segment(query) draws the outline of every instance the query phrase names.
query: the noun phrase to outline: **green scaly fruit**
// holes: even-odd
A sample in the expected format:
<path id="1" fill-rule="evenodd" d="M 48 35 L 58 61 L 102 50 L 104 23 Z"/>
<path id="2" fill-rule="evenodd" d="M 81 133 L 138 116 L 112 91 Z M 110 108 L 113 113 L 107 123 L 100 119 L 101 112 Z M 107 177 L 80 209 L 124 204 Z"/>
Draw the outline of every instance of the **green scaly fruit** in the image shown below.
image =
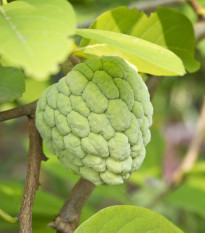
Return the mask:
<path id="1" fill-rule="evenodd" d="M 63 164 L 70 170 L 97 185 L 103 184 L 114 185 L 122 184 L 124 180 L 129 178 L 130 174 L 139 168 L 145 157 L 145 147 L 148 143 L 151 137 L 149 128 L 152 123 L 153 108 L 151 103 L 149 94 L 146 86 L 136 69 L 120 58 L 111 56 L 94 59 L 89 59 L 82 63 L 77 65 L 63 78 L 57 83 L 47 88 L 43 93 L 38 102 L 36 113 L 36 125 L 49 150 L 58 157 Z"/>

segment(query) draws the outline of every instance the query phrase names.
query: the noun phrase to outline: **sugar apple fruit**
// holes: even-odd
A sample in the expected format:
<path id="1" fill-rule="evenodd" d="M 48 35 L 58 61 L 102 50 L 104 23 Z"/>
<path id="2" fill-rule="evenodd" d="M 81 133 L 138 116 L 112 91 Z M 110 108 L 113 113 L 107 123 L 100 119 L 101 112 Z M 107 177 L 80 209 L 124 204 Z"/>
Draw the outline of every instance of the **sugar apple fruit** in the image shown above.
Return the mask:
<path id="1" fill-rule="evenodd" d="M 60 161 L 68 168 L 75 173 L 79 174 L 96 185 L 104 184 L 113 185 L 121 184 L 125 179 L 129 178 L 130 174 L 138 169 L 145 157 L 145 147 L 148 143 L 151 137 L 149 128 L 152 123 L 152 119 L 153 109 L 148 91 L 146 86 L 136 69 L 119 57 L 109 56 L 100 58 L 87 60 L 83 63 L 77 65 L 63 78 L 57 83 L 52 85 L 45 90 L 39 100 L 37 105 L 36 116 L 36 125 L 38 130 L 50 151 L 59 157 Z"/>

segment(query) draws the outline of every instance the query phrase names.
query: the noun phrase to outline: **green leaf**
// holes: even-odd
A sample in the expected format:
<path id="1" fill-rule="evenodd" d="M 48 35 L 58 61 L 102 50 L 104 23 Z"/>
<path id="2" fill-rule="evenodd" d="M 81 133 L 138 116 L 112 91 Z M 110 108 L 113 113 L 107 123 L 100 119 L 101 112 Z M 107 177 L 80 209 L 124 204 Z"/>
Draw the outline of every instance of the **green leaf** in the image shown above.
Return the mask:
<path id="1" fill-rule="evenodd" d="M 106 233 L 110 232 L 115 233 L 156 233 L 183 233 L 180 229 L 175 226 L 164 217 L 154 212 L 144 208 L 132 206 L 126 206 L 120 205 L 122 206 L 114 206 L 103 209 L 79 226 L 75 233 Z"/>
<path id="2" fill-rule="evenodd" d="M 25 90 L 24 75 L 22 71 L 16 68 L 8 66 L 2 66 L 0 63 L 0 103 L 9 102 L 11 102 L 22 95 L 22 94 Z"/>
<path id="3" fill-rule="evenodd" d="M 1 30 L 0 45 L 0 55 L 2 55 L 9 61 L 14 64 L 23 68 L 28 76 L 35 77 L 39 79 L 46 77 L 51 73 L 55 73 L 59 70 L 58 63 L 62 62 L 68 55 L 70 53 L 73 41 L 67 37 L 73 34 L 76 24 L 75 15 L 71 5 L 65 0 L 43 0 L 45 1 L 37 0 L 24 0 L 20 1 L 15 1 L 0 7 L 0 26 Z"/>
<path id="4" fill-rule="evenodd" d="M 138 37 L 145 40 L 167 48 L 175 53 L 176 55 L 180 57 L 183 62 L 186 69 L 190 72 L 196 71 L 199 67 L 199 63 L 195 60 L 194 60 L 195 42 L 194 32 L 192 24 L 188 18 L 183 14 L 177 11 L 165 8 L 159 8 L 156 13 L 150 14 L 152 15 L 148 17 L 144 12 L 137 12 L 136 8 L 130 9 L 126 7 L 120 7 L 106 12 L 97 18 L 91 26 L 90 28 L 100 30 L 112 31 Z M 81 46 L 85 47 L 86 46 L 96 44 L 96 42 L 86 39 L 82 39 Z M 106 47 L 104 50 L 106 51 Z"/>
<path id="5" fill-rule="evenodd" d="M 47 224 L 53 219 L 57 212 L 61 207 L 63 203 L 63 199 L 57 197 L 45 191 L 40 188 L 37 192 L 35 198 L 33 209 L 33 232 L 54 232 L 47 228 Z M 23 189 L 23 184 L 15 182 L 1 182 L 0 187 L 0 197 L 1 201 L 0 206 L 3 210 L 12 216 L 16 216 L 19 212 Z M 12 224 L 8 223 L 1 219 L 0 220 L 0 232 L 5 231 L 10 229 L 14 229 L 18 230 L 19 226 L 18 224 Z"/>
<path id="6" fill-rule="evenodd" d="M 92 45 L 85 47 L 79 49 L 88 54 L 94 54 L 99 56 L 108 55 L 115 55 L 123 57 L 124 59 L 133 64 L 142 72 L 157 75 L 183 75 L 185 72 L 183 65 L 180 59 L 172 52 L 162 47 L 142 39 L 115 32 L 92 29 L 77 29 L 75 34 L 103 43 L 103 44 Z"/>

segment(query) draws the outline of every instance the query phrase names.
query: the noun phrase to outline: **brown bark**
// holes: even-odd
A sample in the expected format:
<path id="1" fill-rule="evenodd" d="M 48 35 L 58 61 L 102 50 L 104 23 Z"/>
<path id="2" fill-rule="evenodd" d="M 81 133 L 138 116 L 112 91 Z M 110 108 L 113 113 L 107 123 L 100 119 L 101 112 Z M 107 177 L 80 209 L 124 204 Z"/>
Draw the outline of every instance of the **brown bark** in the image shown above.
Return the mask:
<path id="1" fill-rule="evenodd" d="M 36 118 L 33 117 L 29 118 L 29 150 L 27 168 L 26 182 L 24 187 L 24 191 L 19 215 L 20 233 L 31 233 L 32 231 L 32 209 L 35 196 L 35 194 L 39 186 L 39 182 L 40 166 L 41 160 L 45 160 L 45 158 L 42 151 L 42 140 L 35 126 L 35 119 Z"/>
<path id="2" fill-rule="evenodd" d="M 64 204 L 59 213 L 55 218 L 49 225 L 51 227 L 57 230 L 57 233 L 72 233 L 77 227 L 79 222 L 82 209 L 95 187 L 95 185 L 88 181 L 82 178 L 81 177 L 79 181 L 78 182 L 74 187 L 71 192 Z"/>

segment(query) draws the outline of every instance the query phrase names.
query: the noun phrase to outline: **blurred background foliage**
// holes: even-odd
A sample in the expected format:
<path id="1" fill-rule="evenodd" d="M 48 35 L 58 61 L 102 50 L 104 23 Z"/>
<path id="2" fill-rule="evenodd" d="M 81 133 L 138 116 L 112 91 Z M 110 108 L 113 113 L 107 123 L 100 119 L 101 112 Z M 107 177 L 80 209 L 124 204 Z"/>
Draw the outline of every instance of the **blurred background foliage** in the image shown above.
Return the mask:
<path id="1" fill-rule="evenodd" d="M 185 155 L 193 135 L 205 91 L 205 38 L 197 45 L 196 52 L 196 59 L 201 62 L 201 67 L 198 72 L 180 77 L 164 77 L 163 81 L 153 98 L 154 112 L 153 125 L 151 129 L 152 133 L 152 139 L 147 148 L 147 154 L 144 162 L 139 171 L 135 172 L 125 184 L 113 187 L 107 186 L 97 187 L 94 191 L 84 209 L 82 214 L 81 221 L 82 222 L 104 207 L 117 204 L 130 204 L 138 206 L 149 207 L 155 211 L 165 216 L 176 224 L 186 233 L 205 233 L 205 140 L 201 147 L 199 158 L 192 171 L 188 174 L 184 183 L 177 189 L 171 192 L 157 202 L 152 204 L 155 199 L 166 187 L 166 183 L 171 179 L 173 172 Z M 28 146 L 28 135 L 27 120 L 25 117 L 1 123 L 0 138 L 0 208 L 15 217 L 19 210 L 25 177 Z M 42 162 L 41 178 L 40 179 L 41 184 L 35 200 L 33 212 L 33 223 L 34 233 L 47 232 L 55 232 L 46 226 L 55 216 L 72 188 L 79 178 L 78 176 L 74 175 L 61 165 L 54 155 L 50 154 L 44 146 L 44 152 L 49 159 L 47 162 Z M 104 11 L 118 6 L 130 4 L 134 2 L 130 0 L 71 0 L 77 15 L 78 23 L 83 25 L 92 20 Z M 9 103 L 0 105 L 0 110 L 9 109 L 18 105 L 29 103 L 38 98 L 45 88 L 64 75 L 61 73 L 54 77 L 49 77 L 44 81 L 38 81 L 31 79 L 26 79 L 26 91 L 23 96 L 13 103 Z M 186 15 L 194 25 L 197 21 L 197 16 L 189 5 L 184 3 L 171 8 L 178 10 Z M 0 219 L 0 232 L 5 233 L 9 232 L 12 233 L 18 232 L 18 224 L 10 224 Z M 201 0 L 198 2 L 205 8 L 205 2 Z"/>

